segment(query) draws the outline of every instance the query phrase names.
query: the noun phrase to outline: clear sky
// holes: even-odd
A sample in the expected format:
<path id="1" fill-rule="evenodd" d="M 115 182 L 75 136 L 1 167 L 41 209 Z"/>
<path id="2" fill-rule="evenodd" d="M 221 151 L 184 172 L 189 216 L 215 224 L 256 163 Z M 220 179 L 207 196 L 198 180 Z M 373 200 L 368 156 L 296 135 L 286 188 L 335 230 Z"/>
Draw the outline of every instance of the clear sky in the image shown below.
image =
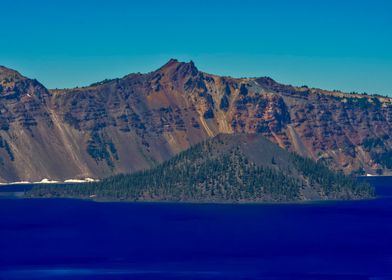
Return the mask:
<path id="1" fill-rule="evenodd" d="M 49 88 L 81 86 L 107 78 L 120 77 L 132 72 L 148 72 L 157 68 L 171 58 L 187 61 L 193 60 L 199 69 L 211 73 L 238 77 L 251 76 L 270 76 L 280 82 L 298 85 L 306 85 L 324 88 L 392 95 L 392 1 L 388 0 L 225 0 L 149 0 L 129 1 L 115 0 L 106 1 L 98 0 L 0 0 L 0 11 L 2 27 L 0 39 L 0 64 L 19 70 L 22 74 L 37 79 Z"/>

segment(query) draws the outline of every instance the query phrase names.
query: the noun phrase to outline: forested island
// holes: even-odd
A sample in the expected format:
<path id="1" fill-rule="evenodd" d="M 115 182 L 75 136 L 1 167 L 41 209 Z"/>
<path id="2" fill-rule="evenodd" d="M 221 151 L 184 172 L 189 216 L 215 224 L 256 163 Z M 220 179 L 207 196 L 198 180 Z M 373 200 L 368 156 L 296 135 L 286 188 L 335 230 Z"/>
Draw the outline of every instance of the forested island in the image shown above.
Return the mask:
<path id="1" fill-rule="evenodd" d="M 165 162 L 151 169 L 127 175 L 119 175 L 110 177 L 98 182 L 70 185 L 46 186 L 40 185 L 27 192 L 26 196 L 34 198 L 52 198 L 59 197 L 93 199 L 103 201 L 152 201 L 185 202 L 287 202 L 315 200 L 337 200 L 370 198 L 374 195 L 373 190 L 368 183 L 360 182 L 353 178 L 331 170 L 323 164 L 287 151 L 280 148 L 262 136 L 241 134 L 233 135 L 223 134 L 196 145 Z"/>

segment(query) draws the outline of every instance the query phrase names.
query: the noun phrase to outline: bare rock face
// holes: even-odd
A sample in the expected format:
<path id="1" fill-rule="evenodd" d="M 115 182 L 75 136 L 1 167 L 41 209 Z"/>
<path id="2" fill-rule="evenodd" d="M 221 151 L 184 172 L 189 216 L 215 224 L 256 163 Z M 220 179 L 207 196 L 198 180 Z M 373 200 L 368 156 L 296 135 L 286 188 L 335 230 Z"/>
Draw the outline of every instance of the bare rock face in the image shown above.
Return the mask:
<path id="1" fill-rule="evenodd" d="M 29 79 L 10 69 L 0 66 L 0 181 L 38 181 L 44 178 L 59 180 L 90 177 L 99 178 L 118 173 L 126 173 L 149 168 L 201 141 L 221 133 L 239 133 L 262 134 L 283 148 L 326 163 L 336 169 L 349 173 L 377 173 L 390 174 L 392 169 L 391 157 L 392 153 L 392 100 L 386 97 L 350 94 L 283 85 L 269 78 L 238 79 L 207 74 L 198 70 L 193 62 L 187 63 L 171 60 L 158 70 L 145 74 L 131 74 L 119 79 L 107 80 L 82 88 L 49 91 L 37 81 Z"/>

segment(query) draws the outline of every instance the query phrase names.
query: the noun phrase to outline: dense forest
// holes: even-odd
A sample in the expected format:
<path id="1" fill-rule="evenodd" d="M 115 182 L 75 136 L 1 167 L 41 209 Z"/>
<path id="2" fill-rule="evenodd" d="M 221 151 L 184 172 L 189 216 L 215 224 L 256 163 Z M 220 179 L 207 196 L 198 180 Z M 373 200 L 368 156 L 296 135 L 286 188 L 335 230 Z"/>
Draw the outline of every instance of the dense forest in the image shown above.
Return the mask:
<path id="1" fill-rule="evenodd" d="M 309 200 L 314 199 L 320 200 L 331 199 L 356 199 L 370 197 L 374 194 L 369 184 L 358 182 L 354 179 L 332 171 L 322 164 L 287 152 L 261 137 L 252 137 L 244 135 L 219 135 L 213 139 L 199 144 L 179 154 L 173 158 L 151 169 L 128 175 L 117 175 L 98 182 L 74 185 L 50 186 L 38 186 L 32 189 L 27 195 L 31 197 L 56 197 L 93 198 L 99 200 L 151 201 L 223 202 L 279 202 Z"/>

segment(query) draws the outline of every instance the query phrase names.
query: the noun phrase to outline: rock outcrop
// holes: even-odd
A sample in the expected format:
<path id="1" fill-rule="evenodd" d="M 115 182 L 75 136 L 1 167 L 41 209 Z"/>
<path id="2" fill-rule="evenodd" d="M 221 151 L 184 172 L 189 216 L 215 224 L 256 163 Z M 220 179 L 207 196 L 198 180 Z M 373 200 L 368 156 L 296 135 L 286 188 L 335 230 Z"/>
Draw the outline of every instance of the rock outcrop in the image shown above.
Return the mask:
<path id="1" fill-rule="evenodd" d="M 4 67 L 0 67 L 0 181 L 38 181 L 44 178 L 59 180 L 90 177 L 100 178 L 119 173 L 127 173 L 151 167 L 165 160 L 199 142 L 222 133 L 239 133 L 262 134 L 281 147 L 325 163 L 335 169 L 350 173 L 390 174 L 392 170 L 391 154 L 392 148 L 392 99 L 385 97 L 342 93 L 309 88 L 282 85 L 269 78 L 240 78 L 222 77 L 205 73 L 197 69 L 193 62 L 187 63 L 172 60 L 156 71 L 145 74 L 131 74 L 119 79 L 106 80 L 87 87 L 61 90 L 48 90 L 37 81 L 24 77 L 17 72 Z"/>

